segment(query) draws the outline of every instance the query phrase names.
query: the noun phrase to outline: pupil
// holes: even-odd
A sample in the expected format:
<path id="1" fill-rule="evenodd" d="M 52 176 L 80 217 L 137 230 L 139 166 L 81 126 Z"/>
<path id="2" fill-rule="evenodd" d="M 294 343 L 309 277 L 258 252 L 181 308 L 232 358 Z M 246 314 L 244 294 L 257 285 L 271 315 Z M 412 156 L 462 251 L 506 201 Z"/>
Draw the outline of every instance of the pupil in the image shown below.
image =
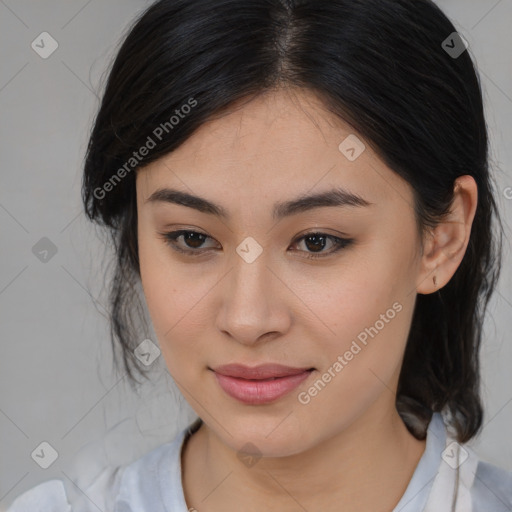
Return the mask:
<path id="1" fill-rule="evenodd" d="M 202 237 L 203 235 L 196 233 L 186 233 L 185 236 L 186 243 L 189 244 L 190 238 L 195 236 Z M 197 240 L 195 241 L 200 243 L 197 245 L 192 244 L 192 247 L 195 248 L 200 247 L 201 243 L 202 245 L 203 240 Z"/>
<path id="2" fill-rule="evenodd" d="M 322 240 L 323 244 L 322 242 L 320 249 L 323 249 L 325 246 L 325 236 L 311 235 L 305 239 L 306 243 L 307 246 L 308 244 L 308 249 L 310 248 L 307 241 L 312 240 L 318 239 Z M 312 251 L 315 252 L 321 252 L 319 251 Z"/>

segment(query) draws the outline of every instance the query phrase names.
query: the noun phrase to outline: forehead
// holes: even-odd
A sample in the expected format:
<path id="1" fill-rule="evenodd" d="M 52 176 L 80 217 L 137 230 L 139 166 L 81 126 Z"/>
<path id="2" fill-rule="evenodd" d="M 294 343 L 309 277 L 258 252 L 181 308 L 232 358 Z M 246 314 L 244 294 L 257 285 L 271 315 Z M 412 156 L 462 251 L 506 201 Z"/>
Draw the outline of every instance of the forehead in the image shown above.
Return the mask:
<path id="1" fill-rule="evenodd" d="M 383 163 L 362 137 L 340 118 L 327 110 L 313 92 L 300 89 L 292 92 L 283 90 L 267 93 L 251 100 L 241 100 L 230 106 L 222 114 L 206 122 L 176 150 L 136 172 L 138 195 L 146 198 L 158 187 L 171 186 L 222 201 L 222 197 L 248 201 L 252 196 L 280 198 L 293 197 L 308 192 L 325 190 L 334 186 L 341 186 L 364 197 L 374 203 L 400 201 L 412 209 L 412 193 L 407 183 Z M 365 147 L 355 160 L 350 160 L 342 150 L 358 139 Z"/>

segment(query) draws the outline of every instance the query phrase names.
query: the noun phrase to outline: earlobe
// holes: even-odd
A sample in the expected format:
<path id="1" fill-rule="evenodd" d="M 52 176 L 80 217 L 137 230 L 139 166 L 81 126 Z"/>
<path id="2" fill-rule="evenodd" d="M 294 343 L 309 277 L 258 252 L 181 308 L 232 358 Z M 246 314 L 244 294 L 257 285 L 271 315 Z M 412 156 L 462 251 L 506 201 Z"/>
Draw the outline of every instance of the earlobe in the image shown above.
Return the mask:
<path id="1" fill-rule="evenodd" d="M 418 277 L 417 293 L 429 294 L 437 291 L 448 283 L 458 268 L 464 256 L 470 237 L 472 223 L 474 218 L 477 204 L 477 187 L 473 177 L 465 175 L 457 178 L 454 188 L 454 197 L 449 214 L 429 233 L 429 239 L 425 243 L 425 250 L 422 256 L 421 265 L 421 271 Z"/>

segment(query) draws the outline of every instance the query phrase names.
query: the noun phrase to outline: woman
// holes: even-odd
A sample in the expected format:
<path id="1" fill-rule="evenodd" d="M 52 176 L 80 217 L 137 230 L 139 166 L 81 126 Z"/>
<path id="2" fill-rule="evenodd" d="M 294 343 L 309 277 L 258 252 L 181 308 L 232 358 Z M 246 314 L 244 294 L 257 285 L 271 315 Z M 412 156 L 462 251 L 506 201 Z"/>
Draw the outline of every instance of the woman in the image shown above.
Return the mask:
<path id="1" fill-rule="evenodd" d="M 500 273 L 501 230 L 487 162 L 488 143 L 479 82 L 465 41 L 437 6 L 428 0 L 235 1 L 162 0 L 151 5 L 133 25 L 112 66 L 89 143 L 83 180 L 83 200 L 88 217 L 109 229 L 118 260 L 111 291 L 112 339 L 121 346 L 124 370 L 133 381 L 161 352 L 170 373 L 199 418 L 172 440 L 124 467 L 108 468 L 73 500 L 69 483 L 51 479 L 23 494 L 9 510 L 200 511 L 268 510 L 489 512 L 512 510 L 512 474 L 480 460 L 466 444 L 483 426 L 478 357 L 484 313 Z M 134 315 L 134 286 L 140 281 L 157 340 L 141 340 Z"/>

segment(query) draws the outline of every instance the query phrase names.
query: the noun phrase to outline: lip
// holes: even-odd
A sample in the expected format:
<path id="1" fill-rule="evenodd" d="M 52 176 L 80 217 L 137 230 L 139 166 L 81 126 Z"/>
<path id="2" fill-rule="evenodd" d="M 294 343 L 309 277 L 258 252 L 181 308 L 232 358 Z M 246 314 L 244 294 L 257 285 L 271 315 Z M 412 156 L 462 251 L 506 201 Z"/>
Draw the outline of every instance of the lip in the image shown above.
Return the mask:
<path id="1" fill-rule="evenodd" d="M 231 364 L 219 366 L 212 370 L 221 375 L 243 379 L 256 379 L 260 380 L 264 379 L 286 377 L 303 373 L 304 371 L 312 369 L 311 367 L 307 367 L 299 368 L 286 366 L 274 363 L 269 363 L 251 367 L 240 364 Z"/>
<path id="2" fill-rule="evenodd" d="M 242 365 L 228 365 L 219 367 L 213 370 L 218 383 L 225 393 L 243 403 L 250 405 L 264 404 L 273 402 L 289 393 L 305 380 L 307 379 L 314 369 L 310 368 L 293 368 L 272 364 L 249 368 Z"/>

